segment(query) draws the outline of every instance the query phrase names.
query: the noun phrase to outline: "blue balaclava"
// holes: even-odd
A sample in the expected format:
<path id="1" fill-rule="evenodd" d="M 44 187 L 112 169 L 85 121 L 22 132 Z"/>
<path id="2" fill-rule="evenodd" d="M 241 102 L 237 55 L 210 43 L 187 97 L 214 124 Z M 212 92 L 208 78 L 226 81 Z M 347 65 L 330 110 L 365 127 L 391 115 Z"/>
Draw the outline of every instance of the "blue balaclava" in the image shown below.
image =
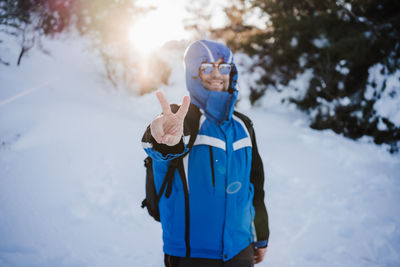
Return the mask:
<path id="1" fill-rule="evenodd" d="M 203 110 L 208 118 L 218 123 L 231 118 L 238 93 L 236 87 L 238 75 L 236 67 L 233 62 L 233 55 L 230 49 L 221 43 L 205 40 L 194 41 L 186 50 L 184 57 L 184 61 L 186 81 L 186 85 L 191 98 L 191 102 Z M 228 91 L 219 92 L 205 89 L 199 76 L 199 70 L 201 63 L 209 62 L 209 63 L 218 61 L 219 57 L 223 59 L 225 63 L 233 64 L 230 75 L 230 81 Z"/>

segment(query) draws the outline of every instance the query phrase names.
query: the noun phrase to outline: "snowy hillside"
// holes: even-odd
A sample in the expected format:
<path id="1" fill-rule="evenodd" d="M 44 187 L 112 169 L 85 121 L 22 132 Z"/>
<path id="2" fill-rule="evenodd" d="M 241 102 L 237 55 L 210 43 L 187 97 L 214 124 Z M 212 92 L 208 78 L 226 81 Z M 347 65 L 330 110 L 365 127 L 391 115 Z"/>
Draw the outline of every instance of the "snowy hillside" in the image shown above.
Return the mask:
<path id="1" fill-rule="evenodd" d="M 163 267 L 161 228 L 140 206 L 144 193 L 144 173 L 143 160 L 145 156 L 140 140 L 146 126 L 161 110 L 154 93 L 140 97 L 114 91 L 101 76 L 103 70 L 98 58 L 84 49 L 84 41 L 68 40 L 47 42 L 53 56 L 35 53 L 24 59 L 20 67 L 0 65 L 0 266 L 38 266 L 43 267 L 66 266 L 109 267 L 142 266 Z M 266 95 L 266 106 L 251 109 L 244 98 L 239 104 L 239 109 L 253 118 L 260 150 L 266 170 L 266 202 L 270 218 L 271 237 L 265 261 L 257 266 L 293 266 L 297 267 L 326 266 L 400 266 L 400 156 L 386 153 L 386 148 L 377 146 L 364 139 L 358 142 L 351 141 L 328 131 L 315 131 L 306 127 L 306 118 L 296 111 L 273 104 L 276 96 Z M 169 86 L 162 88 L 171 102 L 180 102 L 185 92 L 181 54 L 170 64 L 173 68 Z M 242 95 L 246 95 L 244 81 Z M 7 50 L 12 55 L 19 51 Z"/>

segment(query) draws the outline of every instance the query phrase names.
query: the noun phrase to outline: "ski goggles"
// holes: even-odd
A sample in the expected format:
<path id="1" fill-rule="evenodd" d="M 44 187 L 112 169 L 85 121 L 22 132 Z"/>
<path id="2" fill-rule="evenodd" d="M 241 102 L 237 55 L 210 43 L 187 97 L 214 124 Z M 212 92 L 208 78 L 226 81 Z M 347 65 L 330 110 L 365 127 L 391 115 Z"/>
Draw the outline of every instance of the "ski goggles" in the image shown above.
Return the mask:
<path id="1" fill-rule="evenodd" d="M 231 64 L 226 63 L 222 63 L 217 65 L 212 63 L 203 63 L 200 65 L 200 69 L 203 74 L 207 75 L 211 74 L 215 67 L 218 67 L 219 72 L 223 75 L 226 75 L 230 73 L 231 69 Z"/>

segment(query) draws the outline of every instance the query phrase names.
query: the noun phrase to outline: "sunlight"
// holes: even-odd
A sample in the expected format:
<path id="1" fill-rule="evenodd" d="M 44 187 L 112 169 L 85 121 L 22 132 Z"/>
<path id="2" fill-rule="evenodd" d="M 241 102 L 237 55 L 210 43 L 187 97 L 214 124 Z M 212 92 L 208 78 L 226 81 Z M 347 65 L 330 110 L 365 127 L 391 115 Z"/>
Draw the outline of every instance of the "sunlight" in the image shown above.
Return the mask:
<path id="1" fill-rule="evenodd" d="M 184 14 L 184 12 L 179 12 L 181 8 L 177 9 L 177 7 L 172 5 L 165 5 L 160 4 L 155 10 L 151 11 L 133 25 L 130 34 L 130 39 L 134 47 L 144 56 L 149 54 L 160 47 L 165 43 L 171 40 L 178 40 L 186 38 L 188 34 L 185 30 L 182 22 Z"/>

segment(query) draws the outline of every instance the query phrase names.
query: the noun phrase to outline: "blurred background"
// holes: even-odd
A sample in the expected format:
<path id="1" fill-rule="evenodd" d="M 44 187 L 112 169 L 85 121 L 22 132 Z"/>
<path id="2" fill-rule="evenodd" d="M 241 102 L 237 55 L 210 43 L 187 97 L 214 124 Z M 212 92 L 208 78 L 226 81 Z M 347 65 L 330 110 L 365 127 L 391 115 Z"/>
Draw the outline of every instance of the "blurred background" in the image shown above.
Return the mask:
<path id="1" fill-rule="evenodd" d="M 237 53 L 243 53 L 251 59 L 251 64 L 246 65 L 245 71 L 259 74 L 252 81 L 248 97 L 253 106 L 269 91 L 282 92 L 282 101 L 292 103 L 308 115 L 312 129 L 330 129 L 349 138 L 356 139 L 366 136 L 372 137 L 376 144 L 387 144 L 391 152 L 398 151 L 400 117 L 399 112 L 399 78 L 400 24 L 399 5 L 397 1 L 286 1 L 215 1 L 201 0 L 192 2 L 184 1 L 141 1 L 128 0 L 92 1 L 66 0 L 8 1 L 2 0 L 0 4 L 1 45 L 2 49 L 0 63 L 4 65 L 20 65 L 28 54 L 40 51 L 48 53 L 42 39 L 52 38 L 69 33 L 89 38 L 91 50 L 99 54 L 105 69 L 104 75 L 115 88 L 129 91 L 135 94 L 143 94 L 154 90 L 162 83 L 167 84 L 171 70 L 165 57 L 168 50 L 184 49 L 190 41 L 201 38 L 221 40 Z M 8 39 L 17 39 L 20 50 L 18 54 L 7 53 Z M 300 79 L 306 79 L 300 86 L 295 82 Z"/>
<path id="2" fill-rule="evenodd" d="M 157 89 L 164 90 L 170 102 L 179 103 L 186 92 L 182 59 L 186 47 L 196 39 L 208 39 L 222 42 L 232 49 L 239 72 L 239 99 L 237 109 L 249 115 L 254 122 L 266 171 L 266 202 L 271 218 L 271 237 L 269 251 L 261 266 L 400 266 L 400 105 L 400 2 L 395 0 L 303 0 L 217 0 L 173 0 L 0 0 L 0 266 L 163 266 L 161 228 L 139 207 L 144 195 L 144 152 L 139 141 L 146 126 L 161 110 L 154 94 Z"/>

